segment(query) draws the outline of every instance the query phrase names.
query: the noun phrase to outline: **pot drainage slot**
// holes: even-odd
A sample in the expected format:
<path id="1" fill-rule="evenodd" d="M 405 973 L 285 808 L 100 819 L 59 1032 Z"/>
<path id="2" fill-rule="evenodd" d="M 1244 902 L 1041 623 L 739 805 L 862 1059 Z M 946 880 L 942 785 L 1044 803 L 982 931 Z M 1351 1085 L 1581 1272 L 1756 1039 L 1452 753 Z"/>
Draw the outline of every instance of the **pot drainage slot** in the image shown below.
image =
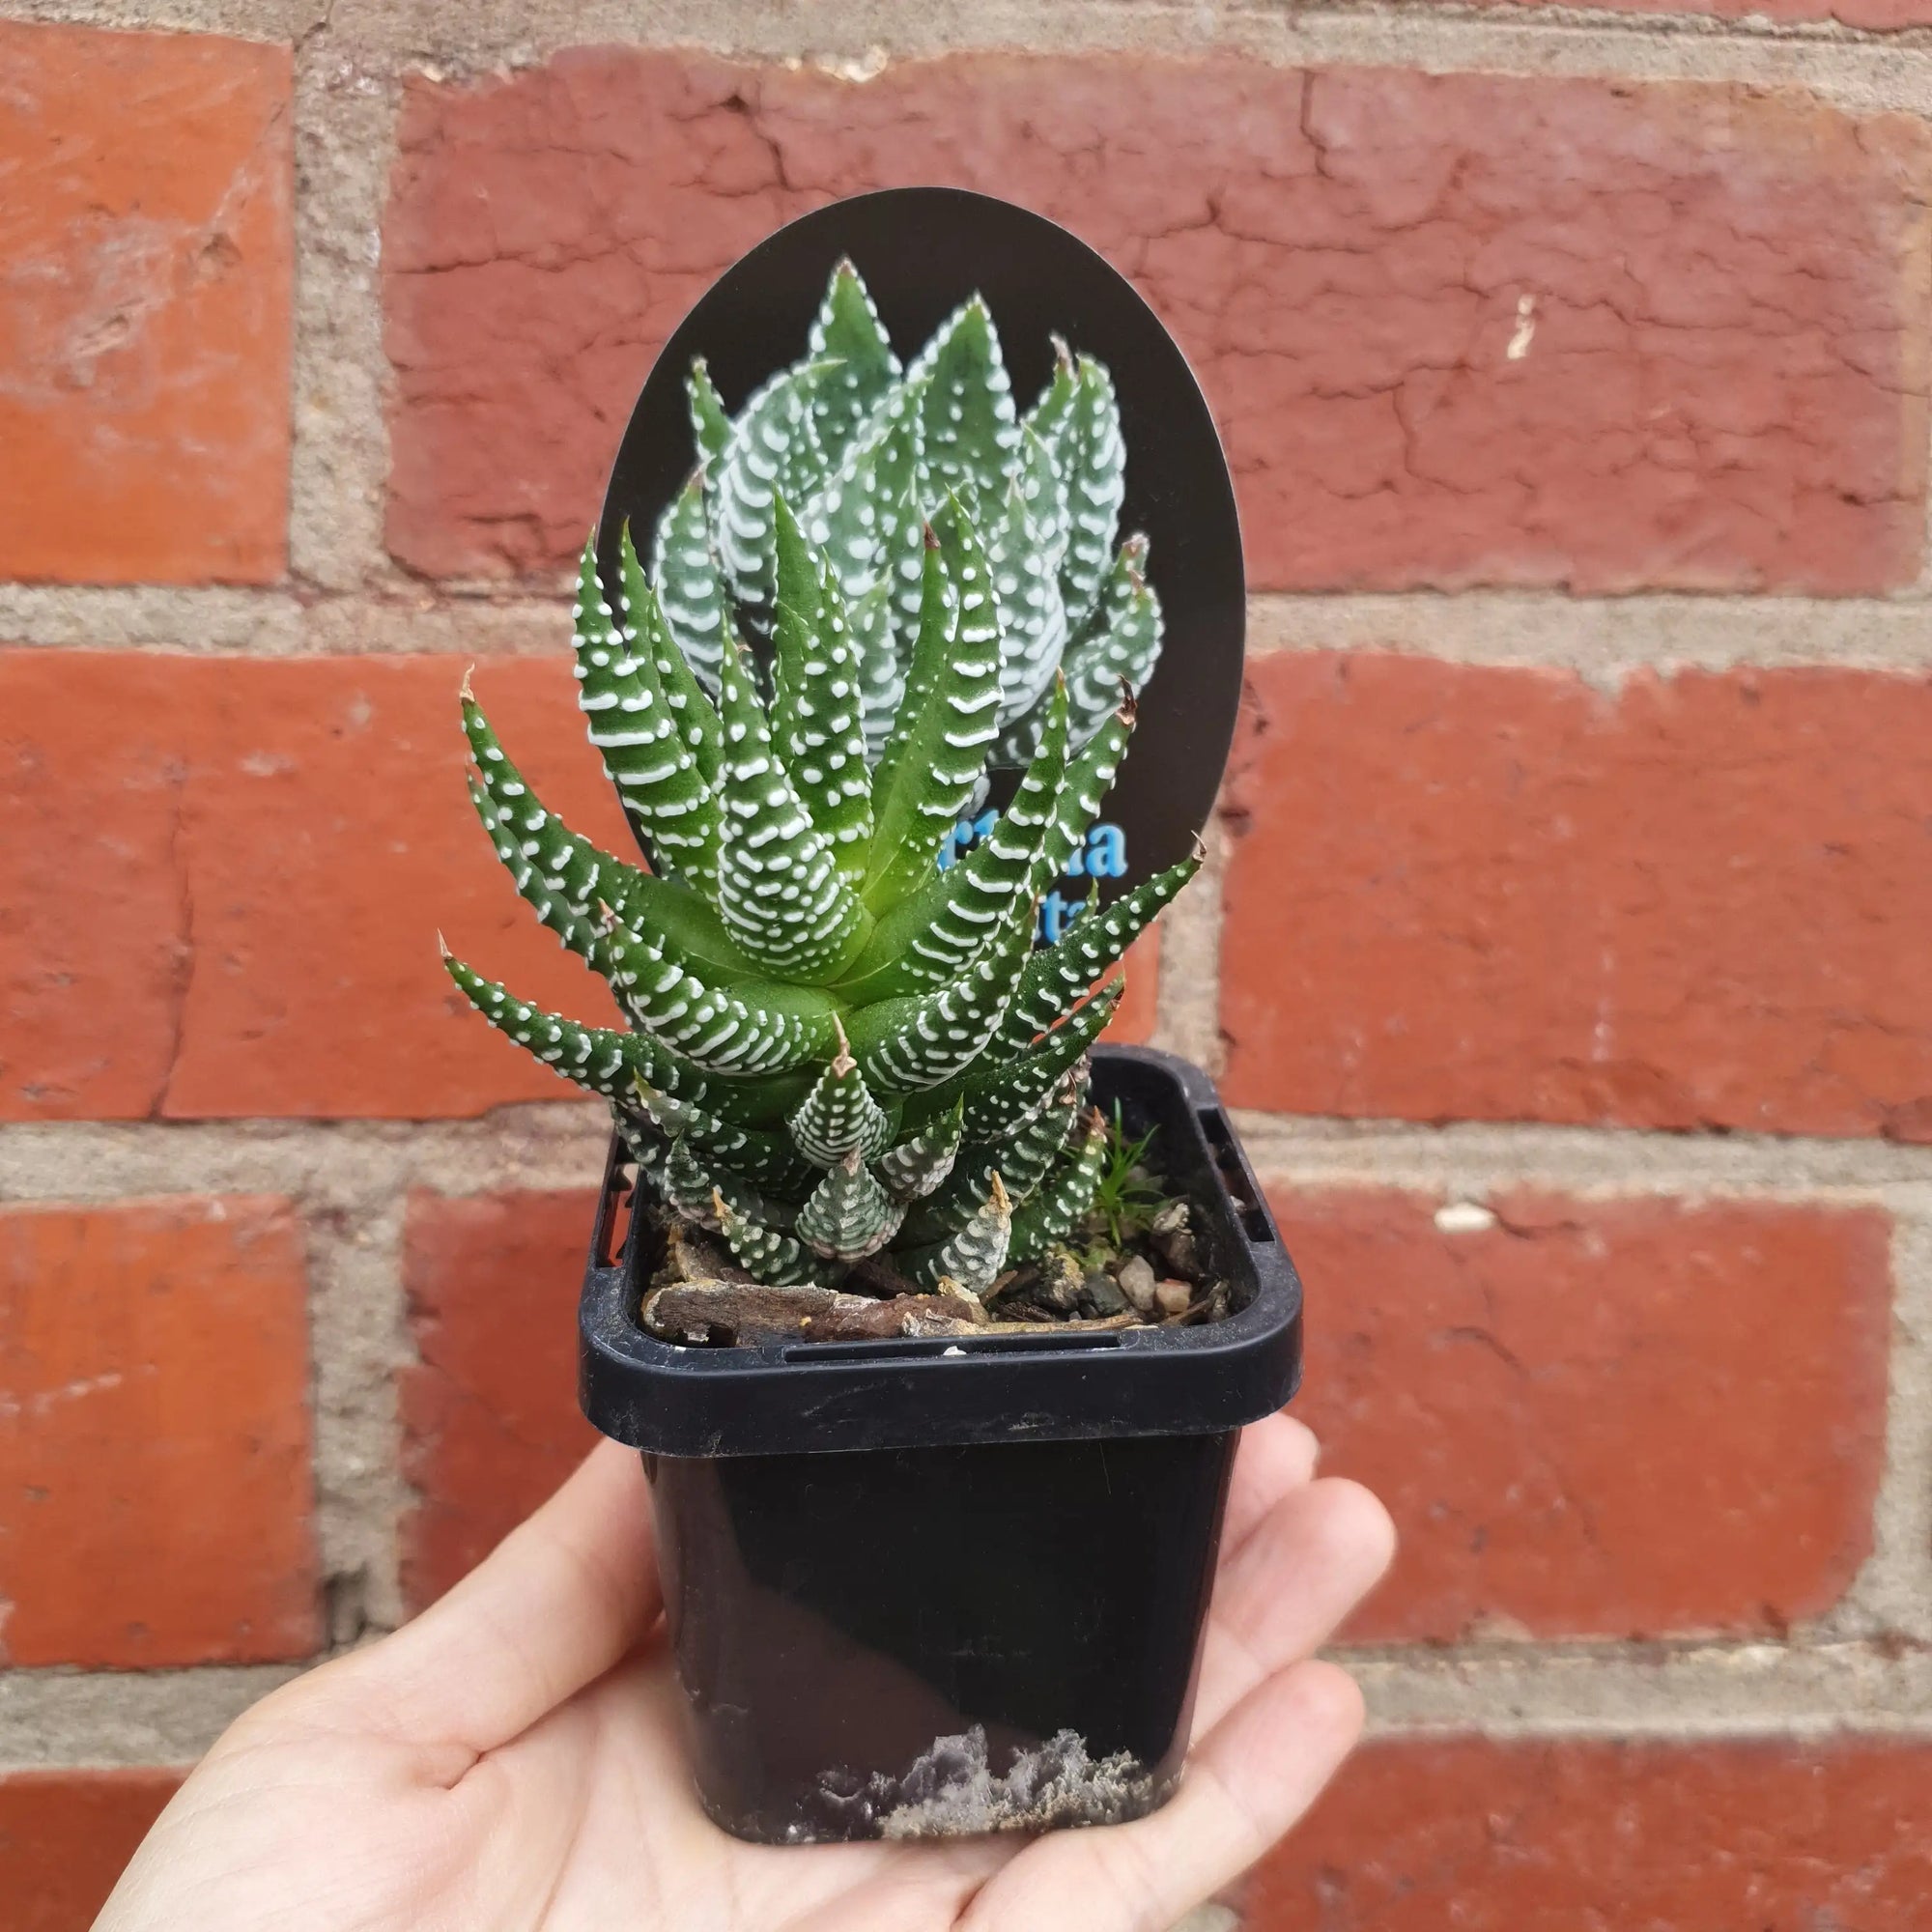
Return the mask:
<path id="1" fill-rule="evenodd" d="M 787 1345 L 782 1352 L 785 1362 L 899 1360 L 963 1355 L 1042 1352 L 1119 1347 L 1122 1337 L 1118 1331 L 1096 1333 L 1090 1331 L 1060 1336 L 1032 1334 L 1002 1337 L 995 1332 L 970 1337 L 942 1337 L 849 1343 L 807 1343 Z"/>
<path id="2" fill-rule="evenodd" d="M 1254 1245 L 1273 1245 L 1279 1240 L 1268 1214 L 1256 1199 L 1254 1187 L 1224 1112 L 1217 1108 L 1197 1108 L 1197 1118 L 1209 1146 L 1217 1168 L 1248 1239 Z"/>

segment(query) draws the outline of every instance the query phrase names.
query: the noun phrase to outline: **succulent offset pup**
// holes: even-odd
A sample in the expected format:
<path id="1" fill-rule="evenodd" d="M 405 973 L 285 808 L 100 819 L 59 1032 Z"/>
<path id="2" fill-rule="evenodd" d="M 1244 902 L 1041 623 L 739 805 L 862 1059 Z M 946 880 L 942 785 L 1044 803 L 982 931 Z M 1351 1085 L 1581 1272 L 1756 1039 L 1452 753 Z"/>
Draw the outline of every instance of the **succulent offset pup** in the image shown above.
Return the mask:
<path id="1" fill-rule="evenodd" d="M 629 1030 L 598 1028 L 538 1010 L 452 957 L 447 970 L 486 1019 L 610 1105 L 641 1177 L 667 1209 L 718 1234 L 755 1282 L 982 1295 L 1001 1273 L 1068 1236 L 1090 1208 L 1105 1163 L 1106 1128 L 1088 1104 L 1087 1052 L 1116 1009 L 1119 983 L 1095 986 L 1197 867 L 1191 858 L 1075 921 L 1052 946 L 1035 949 L 1038 902 L 1083 843 L 1123 754 L 1162 631 L 1140 537 L 1117 544 L 1124 458 L 1111 379 L 1096 362 L 1065 354 L 1033 411 L 1018 416 L 986 305 L 968 300 L 903 371 L 855 270 L 835 270 L 804 360 L 766 382 L 732 419 L 698 363 L 689 384 L 698 468 L 661 520 L 648 573 L 625 529 L 614 586 L 600 580 L 593 539 L 583 552 L 575 617 L 581 705 L 650 869 L 599 850 L 546 810 L 510 761 L 465 683 L 472 799 L 520 892 L 561 941 L 609 980 Z M 1021 774 L 990 835 L 956 855 L 955 828 L 1002 764 Z"/>

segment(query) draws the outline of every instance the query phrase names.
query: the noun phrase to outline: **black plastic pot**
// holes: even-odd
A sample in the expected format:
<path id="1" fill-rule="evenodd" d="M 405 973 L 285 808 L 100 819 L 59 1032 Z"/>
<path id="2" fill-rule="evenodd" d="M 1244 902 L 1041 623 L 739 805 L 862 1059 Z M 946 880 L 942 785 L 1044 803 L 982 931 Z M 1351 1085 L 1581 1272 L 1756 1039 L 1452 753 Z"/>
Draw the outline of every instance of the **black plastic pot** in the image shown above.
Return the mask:
<path id="1" fill-rule="evenodd" d="M 741 1838 L 790 1843 L 1116 1822 L 1155 1809 L 1178 1783 L 1236 1431 L 1287 1402 L 1300 1378 L 1301 1287 L 1210 1082 L 1187 1063 L 1143 1048 L 1103 1048 L 1095 1055 L 1095 1097 L 1137 1132 L 1155 1127 L 1154 1155 L 1172 1191 L 1187 1195 L 1213 1271 L 1232 1283 L 1234 1314 L 1214 1324 L 1094 1333 L 728 1348 L 680 1348 L 648 1335 L 636 1317 L 654 1261 L 640 1217 L 618 1250 L 611 1241 L 625 1181 L 614 1145 L 581 1309 L 582 1407 L 600 1431 L 643 1451 L 655 1496 L 669 1634 L 686 1700 L 697 1790 L 711 1817 Z"/>

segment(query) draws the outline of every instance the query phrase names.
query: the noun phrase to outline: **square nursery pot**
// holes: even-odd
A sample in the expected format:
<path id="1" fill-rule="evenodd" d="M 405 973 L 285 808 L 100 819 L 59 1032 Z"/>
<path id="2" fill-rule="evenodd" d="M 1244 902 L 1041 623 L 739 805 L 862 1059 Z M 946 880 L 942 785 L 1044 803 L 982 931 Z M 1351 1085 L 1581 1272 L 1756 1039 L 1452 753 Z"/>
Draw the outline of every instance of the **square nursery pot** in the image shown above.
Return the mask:
<path id="1" fill-rule="evenodd" d="M 645 1332 L 636 1318 L 655 1263 L 647 1217 L 634 1215 L 619 1253 L 611 1246 L 625 1186 L 614 1145 L 581 1306 L 581 1399 L 597 1429 L 642 1451 L 655 1498 L 665 1596 L 698 1794 L 714 1821 L 737 1836 L 772 1844 L 954 1834 L 1124 1821 L 1158 1807 L 1176 1789 L 1188 1736 L 1195 1680 L 1237 1430 L 1288 1401 L 1300 1376 L 1301 1293 L 1294 1270 L 1209 1080 L 1184 1061 L 1124 1046 L 1094 1054 L 1094 1097 L 1136 1132 L 1156 1128 L 1155 1164 L 1171 1193 L 1187 1197 L 1212 1270 L 1232 1283 L 1232 1315 L 1213 1324 L 1094 1333 L 731 1347 L 678 1347 Z"/>

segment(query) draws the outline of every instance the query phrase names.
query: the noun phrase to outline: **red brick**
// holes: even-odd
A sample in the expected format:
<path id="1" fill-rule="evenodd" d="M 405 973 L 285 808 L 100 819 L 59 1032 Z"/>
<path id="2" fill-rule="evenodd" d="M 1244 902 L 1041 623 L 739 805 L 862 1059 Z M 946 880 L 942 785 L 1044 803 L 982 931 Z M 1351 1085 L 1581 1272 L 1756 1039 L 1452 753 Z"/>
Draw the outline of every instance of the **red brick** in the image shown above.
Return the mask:
<path id="1" fill-rule="evenodd" d="M 1837 1602 L 1871 1545 L 1871 1508 L 1883 1466 L 1889 1291 L 1887 1220 L 1879 1212 L 1752 1202 L 1593 1201 L 1519 1192 L 1493 1198 L 1489 1231 L 1439 1232 L 1432 1200 L 1378 1190 L 1312 1192 L 1277 1183 L 1269 1191 L 1311 1303 L 1305 1387 L 1294 1407 L 1324 1443 L 1324 1468 L 1363 1480 L 1389 1504 L 1402 1537 L 1394 1573 L 1350 1627 L 1353 1638 L 1451 1640 L 1495 1634 L 1632 1636 L 1679 1632 L 1775 1633 Z"/>
<path id="2" fill-rule="evenodd" d="M 1495 1743 L 1467 1739 L 1375 1743 L 1359 1753 L 1300 1829 L 1264 1862 L 1252 1887 L 1247 1932 L 1920 1932 L 1932 1888 L 1932 1839 L 1923 1829 L 1932 1755 L 1924 1742 L 1842 1739 L 1814 1742 L 1622 1743 L 1588 1741 Z"/>
<path id="3" fill-rule="evenodd" d="M 317 1558 L 313 1534 L 304 1268 L 299 1231 L 285 1200 L 242 1196 L 0 1209 L 0 1663 L 135 1668 L 306 1657 L 319 1644 Z"/>
<path id="4" fill-rule="evenodd" d="M 449 1588 L 556 1487 L 598 1439 L 577 1407 L 575 1307 L 589 1251 L 597 1197 L 594 1191 L 523 1192 L 465 1198 L 412 1193 L 408 1212 L 404 1264 L 411 1328 L 420 1360 L 402 1377 L 403 1471 L 420 1498 L 401 1529 L 405 1600 L 416 1609 Z"/>
<path id="5" fill-rule="evenodd" d="M 1307 1113 L 1419 1119 L 1509 1119 L 1932 1140 L 1932 681 L 1830 668 L 1634 675 L 1609 696 L 1562 671 L 1451 665 L 1414 657 L 1282 655 L 1256 662 L 1224 803 L 1238 835 L 1226 887 L 1223 1023 L 1231 1042 L 1225 1090 L 1236 1104 Z"/>
<path id="6" fill-rule="evenodd" d="M 181 1774 L 170 1769 L 15 1772 L 0 1777 L 0 1915 L 12 1932 L 86 1932 L 128 1860 L 180 1782 Z"/>
<path id="7" fill-rule="evenodd" d="M 658 346 L 716 273 L 782 220 L 844 193 L 904 183 L 951 183 L 1005 195 L 1068 223 L 1135 279 L 1190 352 L 1222 422 L 1239 489 L 1251 584 L 1260 589 L 1497 583 L 1862 591 L 1910 582 L 1921 549 L 1928 315 L 1924 129 L 1902 116 L 1857 120 L 1804 98 L 1735 87 L 1345 71 L 1308 74 L 1241 62 L 979 55 L 895 64 L 862 86 L 815 70 L 599 47 L 477 84 L 412 83 L 384 237 L 387 343 L 395 372 L 388 541 L 406 566 L 437 576 L 541 573 L 566 564 L 594 515 L 620 428 Z"/>
<path id="8" fill-rule="evenodd" d="M 104 32 L 83 27 L 0 23 L 0 175 L 8 184 L 0 238 L 0 577 L 119 582 L 270 582 L 283 572 L 289 463 L 292 265 L 291 58 L 288 48 L 209 36 Z"/>
<path id="9" fill-rule="evenodd" d="M 177 1118 L 272 1115 L 418 1117 L 475 1114 L 508 1100 L 567 1096 L 576 1092 L 490 1030 L 451 987 L 438 958 L 437 930 L 476 966 L 534 998 L 605 1023 L 615 1017 L 607 990 L 560 949 L 518 897 L 467 801 L 457 691 L 463 666 L 448 658 L 254 661 L 137 654 L 0 651 L 0 801 L 13 832 L 0 853 L 0 980 L 14 1022 L 0 1073 L 0 1113 L 14 1118 Z M 499 661 L 477 672 L 476 687 L 515 757 L 581 829 L 622 850 L 630 838 L 582 727 L 561 636 L 555 661 Z"/>

